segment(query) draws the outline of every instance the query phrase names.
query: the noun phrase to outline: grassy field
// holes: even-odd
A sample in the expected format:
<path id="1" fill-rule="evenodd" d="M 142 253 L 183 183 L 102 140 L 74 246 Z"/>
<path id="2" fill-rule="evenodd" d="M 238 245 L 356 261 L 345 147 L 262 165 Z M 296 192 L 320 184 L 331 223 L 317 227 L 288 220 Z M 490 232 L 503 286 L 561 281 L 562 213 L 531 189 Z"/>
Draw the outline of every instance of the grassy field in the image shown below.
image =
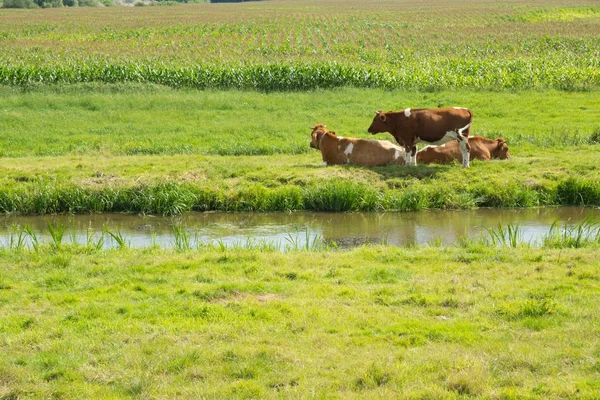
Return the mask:
<path id="1" fill-rule="evenodd" d="M 548 205 L 600 205 L 598 147 L 600 140 L 600 7 L 593 0 L 442 1 L 277 0 L 260 2 L 127 8 L 0 10 L 0 212 L 21 214 L 80 213 L 118 211 L 170 215 L 190 211 L 229 211 L 318 210 L 347 211 L 448 209 L 482 207 L 528 207 Z M 271 248 L 223 249 L 211 245 L 194 251 L 150 249 L 98 251 L 92 246 L 14 244 L 0 252 L 0 399 L 35 398 L 502 398 L 597 398 L 600 390 L 600 349 L 598 237 L 580 246 L 554 229 L 541 248 L 510 244 L 500 226 L 490 242 L 464 240 L 455 247 L 363 247 L 350 251 L 311 250 L 280 254 Z M 365 168 L 346 166 L 322 168 L 320 154 L 308 148 L 310 127 L 319 122 L 345 136 L 369 137 L 366 132 L 376 110 L 464 105 L 474 111 L 473 134 L 507 138 L 511 160 L 473 163 L 467 171 L 457 165 Z"/>
<path id="2" fill-rule="evenodd" d="M 356 89 L 294 93 L 221 92 L 168 89 L 154 86 L 94 84 L 31 89 L 1 88 L 0 123 L 7 128 L 0 140 L 0 184 L 4 189 L 0 194 L 0 211 L 39 215 L 56 212 L 124 211 L 165 214 L 175 214 L 190 210 L 255 211 L 300 210 L 362 211 L 379 210 L 418 210 L 430 208 L 523 207 L 546 205 L 600 205 L 600 179 L 597 167 L 597 148 L 600 137 L 600 92 L 521 91 L 517 92 L 462 91 L 425 93 Z M 507 161 L 475 162 L 469 172 L 453 166 L 359 168 L 350 166 L 322 167 L 320 153 L 308 147 L 310 127 L 320 122 L 344 136 L 373 137 L 365 132 L 376 109 L 402 109 L 413 104 L 428 106 L 468 104 L 475 114 L 473 132 L 494 138 L 500 136 L 507 138 L 513 158 Z M 388 134 L 376 138 L 394 140 Z"/>
<path id="3" fill-rule="evenodd" d="M 254 88 L 262 90 L 292 90 L 341 86 L 376 87 L 429 90 L 460 87 L 473 88 L 553 88 L 573 90 L 597 87 L 600 82 L 600 39 L 596 33 L 600 28 L 600 8 L 595 0 L 542 1 L 431 1 L 383 0 L 366 2 L 358 0 L 282 0 L 237 4 L 200 4 L 181 7 L 27 10 L 0 10 L 0 83 L 22 85 L 37 82 L 152 82 L 176 87 L 215 88 Z"/>
<path id="4" fill-rule="evenodd" d="M 3 317 L 0 321 L 0 397 L 5 398 L 125 398 L 205 397 L 226 398 L 461 398 L 473 396 L 484 398 L 594 398 L 600 389 L 599 373 L 599 266 L 596 248 L 550 250 L 494 248 L 465 243 L 463 247 L 437 248 L 404 248 L 366 247 L 348 252 L 301 252 L 285 254 L 247 250 L 210 250 L 174 253 L 160 250 L 91 252 L 83 248 L 31 251 L 3 251 L 0 258 L 0 307 Z"/>
<path id="5" fill-rule="evenodd" d="M 211 91 L 177 90 L 151 85 L 117 85 L 83 84 L 31 88 L 27 90 L 0 86 L 0 123 L 4 128 L 0 143 L 0 155 L 4 157 L 86 155 L 157 155 L 170 154 L 235 155 L 315 154 L 308 146 L 310 127 L 322 122 L 340 135 L 394 140 L 391 135 L 383 134 L 373 137 L 366 132 L 377 110 L 401 109 L 408 107 L 468 106 L 474 113 L 472 133 L 490 137 L 505 137 L 516 155 L 548 148 L 560 148 L 569 152 L 576 146 L 600 143 L 600 91 L 571 92 L 557 91 L 482 91 L 464 90 L 429 93 L 372 89 L 345 89 L 269 94 L 247 91 Z"/>

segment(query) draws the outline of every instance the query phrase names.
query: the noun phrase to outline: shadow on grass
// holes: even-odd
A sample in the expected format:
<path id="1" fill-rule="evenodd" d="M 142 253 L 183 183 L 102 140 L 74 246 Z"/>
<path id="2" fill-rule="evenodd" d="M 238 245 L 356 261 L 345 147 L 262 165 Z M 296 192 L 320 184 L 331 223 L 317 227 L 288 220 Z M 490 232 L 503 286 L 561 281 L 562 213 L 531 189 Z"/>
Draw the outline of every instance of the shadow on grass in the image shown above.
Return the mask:
<path id="1" fill-rule="evenodd" d="M 398 178 L 415 178 L 420 180 L 426 178 L 434 178 L 438 174 L 446 171 L 452 168 L 462 168 L 457 164 L 440 164 L 422 165 L 406 167 L 402 165 L 394 165 L 375 167 L 367 167 L 348 164 L 338 166 L 350 171 L 355 169 L 362 170 L 369 170 L 381 175 L 383 179 Z M 328 168 L 328 166 L 324 166 L 321 164 L 307 164 L 299 164 L 298 167 L 309 169 L 317 169 Z"/>
<path id="2" fill-rule="evenodd" d="M 444 172 L 452 168 L 460 168 L 460 166 L 449 164 L 435 164 L 431 165 L 422 165 L 406 167 L 404 166 L 399 166 L 371 167 L 369 169 L 381 175 L 383 179 L 398 178 L 415 178 L 420 180 L 427 178 L 434 178 L 440 173 Z"/>

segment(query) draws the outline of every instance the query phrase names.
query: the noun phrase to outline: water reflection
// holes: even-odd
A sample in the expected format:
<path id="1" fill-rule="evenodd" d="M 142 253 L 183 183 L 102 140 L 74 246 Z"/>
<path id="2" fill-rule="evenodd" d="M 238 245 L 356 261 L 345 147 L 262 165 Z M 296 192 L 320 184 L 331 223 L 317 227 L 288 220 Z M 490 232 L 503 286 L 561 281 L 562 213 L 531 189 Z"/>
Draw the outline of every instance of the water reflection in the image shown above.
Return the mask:
<path id="1" fill-rule="evenodd" d="M 175 247 L 174 227 L 180 227 L 189 235 L 192 246 L 216 241 L 227 246 L 261 242 L 276 244 L 279 248 L 292 247 L 302 247 L 321 238 L 330 243 L 335 242 L 340 247 L 351 247 L 368 243 L 383 243 L 400 246 L 410 244 L 426 245 L 434 243 L 448 245 L 453 244 L 463 236 L 474 237 L 488 235 L 485 229 L 510 224 L 518 224 L 523 233 L 523 241 L 534 242 L 546 234 L 554 221 L 573 224 L 589 216 L 600 220 L 600 208 L 563 207 L 557 208 L 522 209 L 483 209 L 468 211 L 433 211 L 409 213 L 236 213 L 192 213 L 172 218 L 121 214 L 72 215 L 16 217 L 9 216 L 0 218 L 0 246 L 9 246 L 11 234 L 29 226 L 41 242 L 48 243 L 51 239 L 48 232 L 48 224 L 66 226 L 63 243 L 75 243 L 85 244 L 100 237 L 103 229 L 120 233 L 130 247 L 148 247 L 155 245 L 162 247 Z M 117 243 L 107 234 L 104 247 L 114 247 Z"/>

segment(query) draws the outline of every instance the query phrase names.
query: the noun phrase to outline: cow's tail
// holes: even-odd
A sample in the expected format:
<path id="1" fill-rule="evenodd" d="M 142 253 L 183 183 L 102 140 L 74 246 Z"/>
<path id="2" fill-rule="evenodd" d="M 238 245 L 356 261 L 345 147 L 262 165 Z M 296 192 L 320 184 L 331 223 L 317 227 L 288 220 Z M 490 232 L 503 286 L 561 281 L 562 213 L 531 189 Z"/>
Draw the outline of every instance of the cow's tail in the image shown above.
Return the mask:
<path id="1" fill-rule="evenodd" d="M 469 114 L 469 121 L 467 125 L 462 128 L 458 130 L 458 134 L 462 137 L 466 139 L 468 139 L 468 138 L 470 127 L 472 123 L 473 118 L 473 114 L 470 109 L 469 111 L 468 109 L 466 110 Z"/>

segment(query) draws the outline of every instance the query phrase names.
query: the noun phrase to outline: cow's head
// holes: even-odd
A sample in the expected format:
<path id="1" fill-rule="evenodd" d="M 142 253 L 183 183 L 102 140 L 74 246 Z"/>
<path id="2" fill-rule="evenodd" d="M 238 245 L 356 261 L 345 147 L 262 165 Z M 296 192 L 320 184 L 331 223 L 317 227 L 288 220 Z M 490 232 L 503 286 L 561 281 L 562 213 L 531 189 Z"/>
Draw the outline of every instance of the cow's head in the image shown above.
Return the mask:
<path id="1" fill-rule="evenodd" d="M 506 159 L 510 158 L 510 156 L 508 146 L 504 138 L 500 138 L 496 139 L 497 144 L 496 146 L 491 153 L 492 158 L 502 159 Z"/>
<path id="2" fill-rule="evenodd" d="M 375 134 L 383 132 L 390 132 L 389 119 L 383 111 L 378 110 L 371 124 L 368 129 L 368 132 L 374 135 Z"/>
<path id="3" fill-rule="evenodd" d="M 319 144 L 321 139 L 323 135 L 327 133 L 328 131 L 325 125 L 321 124 L 318 124 L 311 128 L 312 129 L 310 147 L 317 149 L 320 149 Z"/>

